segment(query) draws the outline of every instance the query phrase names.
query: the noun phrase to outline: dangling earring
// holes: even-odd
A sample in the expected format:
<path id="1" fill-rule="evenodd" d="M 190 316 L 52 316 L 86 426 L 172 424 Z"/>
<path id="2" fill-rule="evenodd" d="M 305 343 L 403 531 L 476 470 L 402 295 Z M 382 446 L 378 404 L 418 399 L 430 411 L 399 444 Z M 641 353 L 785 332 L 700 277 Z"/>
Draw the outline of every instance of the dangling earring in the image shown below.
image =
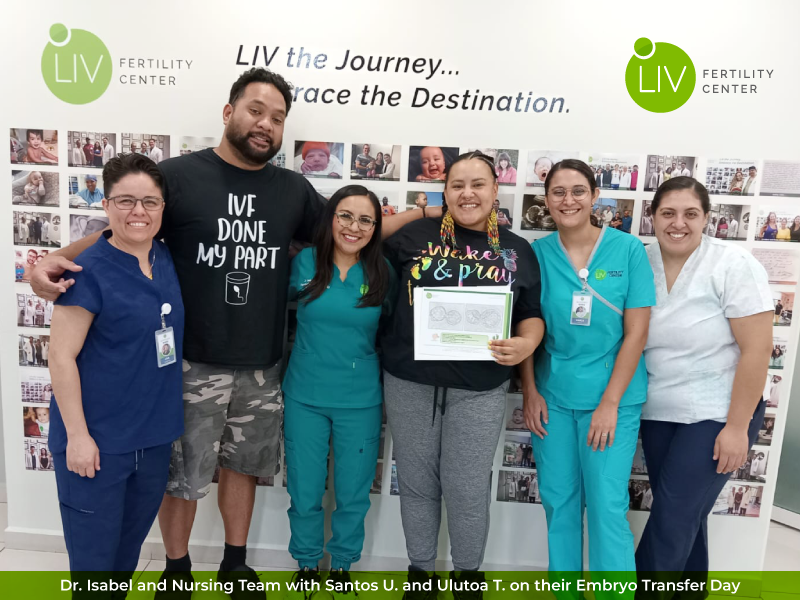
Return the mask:
<path id="1" fill-rule="evenodd" d="M 449 240 L 453 247 L 457 246 L 455 237 L 454 224 L 453 218 L 449 210 L 445 214 L 442 221 L 440 232 L 441 241 L 443 245 L 447 245 Z"/>
<path id="2" fill-rule="evenodd" d="M 491 212 L 488 220 L 487 235 L 489 245 L 497 255 L 501 255 L 502 251 L 500 247 L 497 217 L 497 212 L 494 208 Z"/>

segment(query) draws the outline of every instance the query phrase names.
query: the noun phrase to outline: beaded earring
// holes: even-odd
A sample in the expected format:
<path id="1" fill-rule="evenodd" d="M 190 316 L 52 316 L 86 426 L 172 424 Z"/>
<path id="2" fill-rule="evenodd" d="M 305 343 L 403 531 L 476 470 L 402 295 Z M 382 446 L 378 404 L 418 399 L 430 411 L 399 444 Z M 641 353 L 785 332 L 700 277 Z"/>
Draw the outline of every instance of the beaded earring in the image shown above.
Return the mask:
<path id="1" fill-rule="evenodd" d="M 447 245 L 449 240 L 453 247 L 457 246 L 455 237 L 454 222 L 453 218 L 449 210 L 445 214 L 442 221 L 440 232 L 441 241 L 443 245 Z"/>
<path id="2" fill-rule="evenodd" d="M 488 244 L 497 255 L 502 255 L 502 251 L 500 247 L 497 216 L 497 212 L 494 208 L 489 215 L 487 232 Z"/>

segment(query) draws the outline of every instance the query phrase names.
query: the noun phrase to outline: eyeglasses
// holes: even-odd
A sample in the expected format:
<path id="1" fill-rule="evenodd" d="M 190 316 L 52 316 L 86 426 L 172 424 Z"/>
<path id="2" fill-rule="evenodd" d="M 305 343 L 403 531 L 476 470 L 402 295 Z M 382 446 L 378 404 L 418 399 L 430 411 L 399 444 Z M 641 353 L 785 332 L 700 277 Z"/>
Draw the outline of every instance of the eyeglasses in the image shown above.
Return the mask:
<path id="1" fill-rule="evenodd" d="M 351 214 L 346 212 L 339 212 L 335 214 L 342 226 L 346 228 L 350 227 L 355 220 L 358 224 L 358 228 L 363 231 L 367 231 L 373 228 L 377 221 L 367 216 L 362 216 L 357 219 Z"/>
<path id="2" fill-rule="evenodd" d="M 144 209 L 149 212 L 156 212 L 162 210 L 164 207 L 164 199 L 160 197 L 154 197 L 150 196 L 139 199 L 132 196 L 121 195 L 109 198 L 107 198 L 108 201 L 113 202 L 118 209 L 126 211 L 133 210 L 137 203 L 141 202 Z"/>
<path id="3" fill-rule="evenodd" d="M 581 186 L 576 186 L 570 190 L 560 187 L 552 189 L 548 194 L 560 202 L 565 200 L 568 192 L 572 195 L 573 199 L 579 201 L 585 199 L 589 192 L 588 188 Z"/>

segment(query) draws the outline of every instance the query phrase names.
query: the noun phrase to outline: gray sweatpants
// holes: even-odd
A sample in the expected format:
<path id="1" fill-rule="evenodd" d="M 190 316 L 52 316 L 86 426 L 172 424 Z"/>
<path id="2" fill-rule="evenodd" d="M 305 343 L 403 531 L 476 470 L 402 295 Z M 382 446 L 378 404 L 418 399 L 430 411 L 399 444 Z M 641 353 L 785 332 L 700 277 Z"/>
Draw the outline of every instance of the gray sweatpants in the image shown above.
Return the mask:
<path id="1" fill-rule="evenodd" d="M 413 566 L 429 571 L 434 571 L 441 517 L 441 496 L 446 502 L 452 559 L 455 570 L 478 570 L 482 563 L 488 534 L 492 465 L 504 418 L 506 383 L 484 393 L 447 388 L 444 415 L 440 410 L 446 390 L 399 379 L 384 371 L 384 394 L 388 420 L 393 439 L 401 506 L 401 514 L 409 559 Z M 438 397 L 438 406 L 434 406 L 435 391 Z"/>

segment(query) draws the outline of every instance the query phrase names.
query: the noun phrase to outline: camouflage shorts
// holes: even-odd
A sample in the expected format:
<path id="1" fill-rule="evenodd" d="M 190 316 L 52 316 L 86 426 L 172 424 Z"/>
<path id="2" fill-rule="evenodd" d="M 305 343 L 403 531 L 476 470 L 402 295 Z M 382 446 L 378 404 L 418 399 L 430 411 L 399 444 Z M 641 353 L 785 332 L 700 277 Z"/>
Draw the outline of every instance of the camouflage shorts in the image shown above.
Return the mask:
<path id="1" fill-rule="evenodd" d="M 167 494 L 188 500 L 197 500 L 208 494 L 217 465 L 236 472 L 257 477 L 269 477 L 279 471 L 283 410 L 282 393 L 280 387 L 281 363 L 265 370 L 240 370 L 214 366 L 183 360 L 183 389 L 185 432 L 173 445 Z"/>

